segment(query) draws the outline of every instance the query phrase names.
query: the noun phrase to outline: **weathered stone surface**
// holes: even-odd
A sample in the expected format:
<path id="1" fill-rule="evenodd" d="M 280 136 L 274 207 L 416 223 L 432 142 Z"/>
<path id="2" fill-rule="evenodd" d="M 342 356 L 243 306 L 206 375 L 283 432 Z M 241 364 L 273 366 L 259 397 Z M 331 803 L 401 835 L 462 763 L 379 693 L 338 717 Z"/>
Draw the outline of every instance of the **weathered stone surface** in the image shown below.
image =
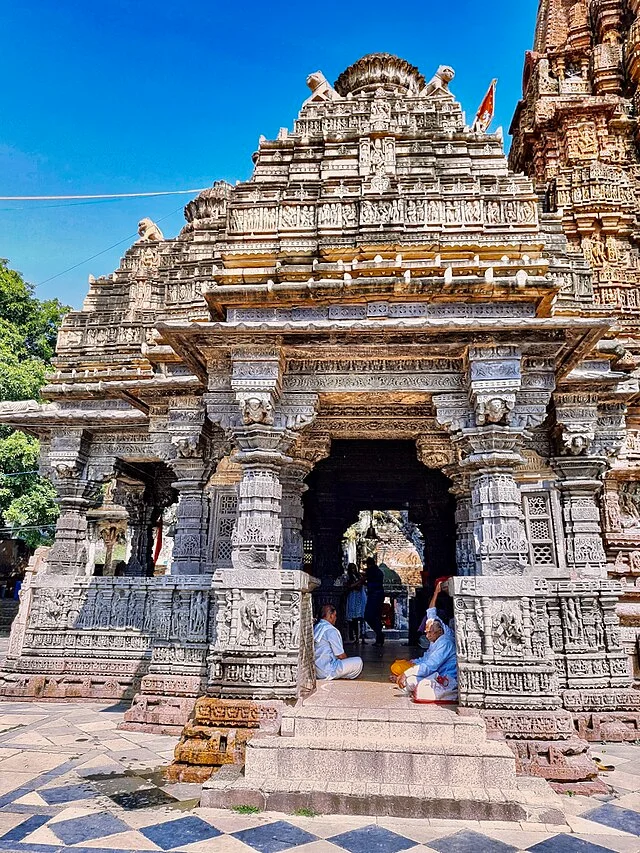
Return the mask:
<path id="1" fill-rule="evenodd" d="M 227 700 L 201 696 L 195 704 L 193 716 L 184 727 L 181 738 L 175 749 L 174 760 L 166 772 L 166 777 L 171 781 L 202 782 L 220 767 L 230 764 L 244 766 L 246 743 L 258 732 L 278 732 L 280 725 L 281 707 L 277 704 L 258 703 L 242 700 Z"/>
<path id="2" fill-rule="evenodd" d="M 633 638 L 620 633 L 618 602 L 624 586 L 606 573 L 629 579 L 640 565 L 635 539 L 637 377 L 633 324 L 608 309 L 611 288 L 631 305 L 639 264 L 633 237 L 635 154 L 625 152 L 634 126 L 619 81 L 614 16 L 598 23 L 596 44 L 577 17 L 548 47 L 544 39 L 553 3 L 539 25 L 540 52 L 529 80 L 510 172 L 500 136 L 470 129 L 452 92 L 453 70 L 442 65 L 429 82 L 408 62 L 382 53 L 362 58 L 342 74 L 334 87 L 318 72 L 292 129 L 260 142 L 251 179 L 233 186 L 219 181 L 187 205 L 181 234 L 168 239 L 147 219 L 113 276 L 93 280 L 82 309 L 68 314 L 59 335 L 55 373 L 42 393 L 47 403 L 0 403 L 0 421 L 29 430 L 42 440 L 42 469 L 57 486 L 61 511 L 53 547 L 27 589 L 0 683 L 3 695 L 136 697 L 125 724 L 175 730 L 201 695 L 234 700 L 295 700 L 315 690 L 311 602 L 335 595 L 342 533 L 338 479 L 322 492 L 320 470 L 336 471 L 351 442 L 387 447 L 386 480 L 411 472 L 412 492 L 384 491 L 419 516 L 434 544 L 430 571 L 458 569 L 449 587 L 455 601 L 460 704 L 495 713 L 496 727 L 527 745 L 522 766 L 561 765 L 540 743 L 567 738 L 565 711 L 586 716 L 634 709 L 627 657 Z M 480 780 L 516 763 L 504 744 L 490 743 L 488 755 L 455 753 L 461 738 L 436 722 L 434 730 L 448 750 L 430 755 L 442 775 Z M 400 750 L 354 749 L 353 777 L 365 786 L 395 761 L 410 769 L 406 742 Z M 315 750 L 291 745 L 312 734 L 310 723 L 289 719 L 275 751 L 297 779 Z M 194 754 L 219 759 L 229 745 L 193 724 Z M 173 546 L 167 575 L 155 577 L 161 520 Z M 526 712 L 543 723 L 537 732 L 523 732 L 499 715 Z M 553 53 L 563 40 L 585 53 L 578 70 Z M 349 493 L 349 512 L 379 489 L 370 460 L 369 489 Z M 586 95 L 602 120 L 576 118 L 574 95 Z M 399 725 L 392 719 L 370 721 L 372 729 L 395 739 Z M 116 574 L 113 550 L 124 536 L 127 558 Z M 551 181 L 563 199 L 563 213 L 553 211 Z M 322 720 L 327 739 L 339 729 L 338 718 Z M 348 755 L 334 758 L 347 773 Z"/>

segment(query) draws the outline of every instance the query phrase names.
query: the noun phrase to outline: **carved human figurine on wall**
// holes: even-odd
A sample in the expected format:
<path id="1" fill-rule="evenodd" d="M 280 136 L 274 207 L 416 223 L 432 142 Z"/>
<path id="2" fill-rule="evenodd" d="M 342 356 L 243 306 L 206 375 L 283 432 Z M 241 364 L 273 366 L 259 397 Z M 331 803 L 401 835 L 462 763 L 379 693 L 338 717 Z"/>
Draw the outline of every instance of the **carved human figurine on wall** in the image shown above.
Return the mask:
<path id="1" fill-rule="evenodd" d="M 241 605 L 239 610 L 240 624 L 239 641 L 241 645 L 252 646 L 263 646 L 266 640 L 266 602 L 263 597 L 254 597 L 247 598 Z"/>
<path id="2" fill-rule="evenodd" d="M 479 402 L 476 411 L 476 417 L 478 425 L 493 424 L 499 424 L 509 420 L 512 411 L 514 407 L 514 402 L 510 400 L 498 397 L 494 397 L 487 400 Z"/>
<path id="3" fill-rule="evenodd" d="M 256 397 L 252 397 L 245 400 L 242 413 L 243 423 L 247 425 L 258 424 L 272 425 L 274 421 L 273 411 L 273 407 L 269 401 Z"/>

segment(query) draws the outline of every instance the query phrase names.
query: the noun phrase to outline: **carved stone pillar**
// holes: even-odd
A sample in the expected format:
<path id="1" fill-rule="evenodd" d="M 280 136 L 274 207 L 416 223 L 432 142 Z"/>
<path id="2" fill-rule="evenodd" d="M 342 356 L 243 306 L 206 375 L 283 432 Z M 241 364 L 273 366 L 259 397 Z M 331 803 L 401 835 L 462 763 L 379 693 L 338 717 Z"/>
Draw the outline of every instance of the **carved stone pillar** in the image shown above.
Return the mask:
<path id="1" fill-rule="evenodd" d="M 566 561 L 572 578 L 595 577 L 606 577 L 606 558 L 603 542 L 599 508 L 597 498 L 602 488 L 602 476 L 607 466 L 606 459 L 599 457 L 573 456 L 555 457 L 552 463 L 560 478 L 558 485 L 561 495 L 566 546 Z"/>
<path id="2" fill-rule="evenodd" d="M 558 393 L 554 395 L 556 425 L 555 436 L 558 455 L 552 463 L 560 478 L 558 485 L 562 501 L 567 563 L 571 577 L 605 577 L 606 556 L 603 545 L 600 515 L 597 499 L 602 487 L 602 477 L 607 467 L 606 456 L 590 455 L 595 450 L 601 453 L 606 450 L 612 426 L 615 434 L 615 423 L 611 424 L 611 412 L 604 423 L 599 423 L 598 398 L 596 394 L 579 391 Z"/>
<path id="3" fill-rule="evenodd" d="M 57 490 L 60 513 L 56 525 L 55 541 L 50 552 L 46 571 L 51 574 L 74 575 L 82 575 L 86 574 L 87 560 L 88 536 L 87 511 L 98 503 L 100 492 L 100 484 L 92 480 L 79 479 L 73 476 L 59 475 L 53 480 Z"/>
<path id="4" fill-rule="evenodd" d="M 311 597 L 315 582 L 302 569 L 301 531 L 303 479 L 309 467 L 304 459 L 292 458 L 300 430 L 311 423 L 315 415 L 316 395 L 292 394 L 289 400 L 282 396 L 283 359 L 278 351 L 233 352 L 229 388 L 206 395 L 209 416 L 231 435 L 239 451 L 233 458 L 243 469 L 238 489 L 238 514 L 232 537 L 232 569 L 216 570 L 212 583 L 217 607 L 215 633 L 210 650 L 209 693 L 225 697 L 282 698 L 298 696 L 314 686 Z"/>
<path id="5" fill-rule="evenodd" d="M 242 467 L 242 477 L 238 489 L 238 515 L 232 538 L 232 563 L 235 569 L 256 568 L 280 569 L 282 565 L 282 547 L 283 533 L 282 510 L 282 486 L 280 482 L 280 472 L 285 459 L 280 453 L 260 453 L 256 459 L 253 455 L 240 457 L 239 461 Z"/>
<path id="6" fill-rule="evenodd" d="M 47 572 L 51 574 L 74 575 L 85 575 L 87 566 L 88 532 L 87 511 L 99 502 L 101 495 L 101 486 L 99 482 L 87 476 L 87 463 L 89 458 L 91 435 L 83 430 L 73 430 L 66 433 L 54 434 L 48 454 L 48 461 L 57 493 L 60 512 L 56 526 L 55 541 L 49 554 Z"/>
<path id="7" fill-rule="evenodd" d="M 454 484 L 450 490 L 456 499 L 455 521 L 456 525 L 456 563 L 458 576 L 467 576 L 475 574 L 476 566 L 474 536 L 472 514 L 472 503 L 469 477 L 459 472 L 452 472 L 448 475 L 454 479 Z"/>
<path id="8" fill-rule="evenodd" d="M 473 532 L 475 571 L 466 573 L 482 575 L 508 574 L 513 575 L 524 573 L 528 560 L 528 546 L 525 533 L 519 486 L 514 477 L 514 468 L 523 461 L 516 448 L 522 438 L 517 431 L 497 426 L 486 426 L 471 430 L 466 430 L 454 439 L 460 451 L 460 466 L 468 477 L 470 497 L 462 503 L 462 515 L 468 507 L 468 522 L 465 521 L 462 535 L 467 537 L 470 527 Z M 471 567 L 471 556 L 466 560 Z"/>
<path id="9" fill-rule="evenodd" d="M 210 556 L 207 552 L 209 509 L 209 496 L 205 489 L 206 484 L 219 459 L 212 438 L 211 424 L 207 423 L 205 409 L 201 398 L 180 397 L 171 402 L 167 423 L 172 445 L 177 456 L 167 462 L 176 474 L 176 480 L 171 484 L 179 496 L 176 517 L 176 525 L 171 570 L 171 575 L 197 575 L 205 573 L 211 562 Z"/>
<path id="10" fill-rule="evenodd" d="M 205 573 L 208 560 L 206 549 L 207 541 L 207 527 L 209 516 L 209 496 L 204 490 L 210 469 L 208 464 L 198 459 L 190 466 L 178 465 L 174 466 L 179 477 L 172 485 L 179 492 L 179 498 L 171 570 L 171 575 L 197 575 Z"/>
<path id="11" fill-rule="evenodd" d="M 303 538 L 302 533 L 303 511 L 302 497 L 307 488 L 303 480 L 312 468 L 311 464 L 301 460 L 296 461 L 283 467 L 280 476 L 282 491 L 282 529 L 283 533 L 282 548 L 282 569 L 303 570 Z"/>

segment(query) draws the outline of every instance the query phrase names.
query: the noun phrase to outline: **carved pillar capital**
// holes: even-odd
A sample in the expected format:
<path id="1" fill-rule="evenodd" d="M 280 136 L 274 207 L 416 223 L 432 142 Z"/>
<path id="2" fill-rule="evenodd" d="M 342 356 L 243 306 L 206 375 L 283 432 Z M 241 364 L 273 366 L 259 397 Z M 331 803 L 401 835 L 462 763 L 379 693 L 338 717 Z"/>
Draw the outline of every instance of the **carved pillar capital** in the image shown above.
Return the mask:
<path id="1" fill-rule="evenodd" d="M 585 456 L 589 454 L 595 436 L 598 413 L 598 394 L 586 392 L 558 392 L 553 395 L 556 422 L 555 435 L 558 454 L 562 456 Z"/>

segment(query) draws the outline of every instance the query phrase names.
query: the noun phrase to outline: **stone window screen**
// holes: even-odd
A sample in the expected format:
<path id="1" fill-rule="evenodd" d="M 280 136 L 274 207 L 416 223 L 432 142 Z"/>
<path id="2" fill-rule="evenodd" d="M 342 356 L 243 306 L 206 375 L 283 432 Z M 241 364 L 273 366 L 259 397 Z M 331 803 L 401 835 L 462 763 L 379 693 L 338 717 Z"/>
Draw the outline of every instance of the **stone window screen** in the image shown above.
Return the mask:
<path id="1" fill-rule="evenodd" d="M 231 568 L 232 538 L 233 530 L 237 516 L 238 499 L 236 486 L 217 487 L 212 502 L 212 516 L 209 527 L 210 533 L 209 552 L 213 557 L 213 569 L 224 568 Z"/>
<path id="2" fill-rule="evenodd" d="M 526 533 L 529 544 L 529 558 L 533 567 L 543 570 L 556 569 L 560 568 L 559 564 L 556 534 L 557 525 L 554 524 L 554 515 L 551 491 L 541 490 L 539 491 L 524 491 L 522 498 Z"/>

